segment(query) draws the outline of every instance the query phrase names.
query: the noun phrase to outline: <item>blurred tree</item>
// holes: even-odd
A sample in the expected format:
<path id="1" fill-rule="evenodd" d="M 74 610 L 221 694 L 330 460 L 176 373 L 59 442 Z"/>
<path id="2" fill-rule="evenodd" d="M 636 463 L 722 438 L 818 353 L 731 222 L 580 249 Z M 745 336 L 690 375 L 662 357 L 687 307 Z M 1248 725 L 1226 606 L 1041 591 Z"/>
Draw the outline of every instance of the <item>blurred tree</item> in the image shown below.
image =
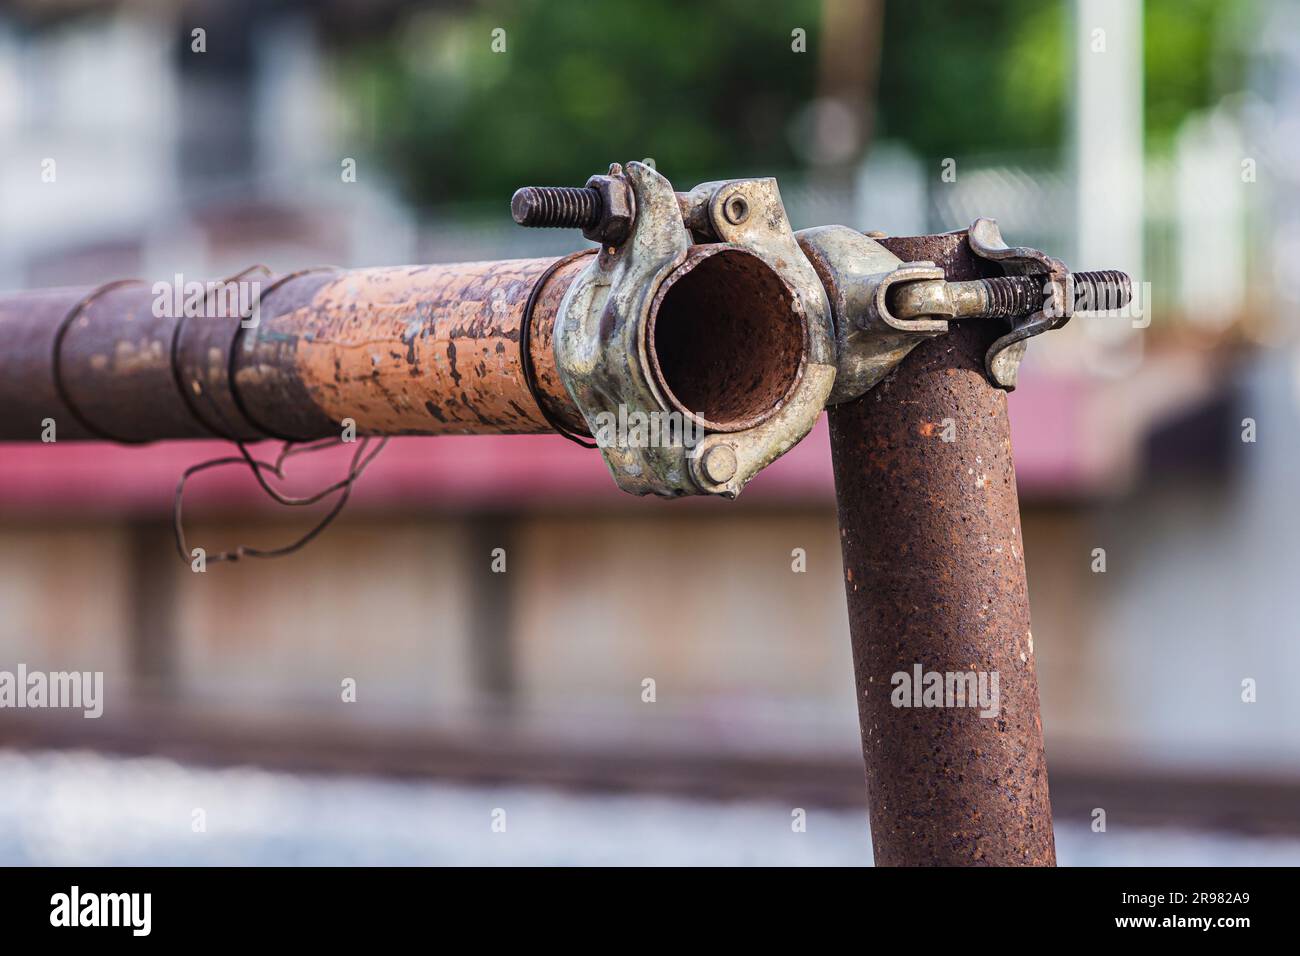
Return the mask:
<path id="1" fill-rule="evenodd" d="M 1211 106 L 1224 96 L 1244 88 L 1249 26 L 1259 22 L 1251 0 L 1147 0 L 1144 19 L 1145 122 L 1148 151 L 1165 149 L 1189 113 Z"/>
<path id="2" fill-rule="evenodd" d="M 887 3 L 880 85 L 880 136 L 903 140 L 924 156 L 952 156 L 967 152 L 1020 152 L 1064 146 L 1070 98 L 1072 6 L 1067 0 L 952 0 L 941 3 Z M 1145 0 L 1144 21 L 1145 126 L 1149 150 L 1164 149 L 1184 118 L 1242 86 L 1242 24 L 1249 19 L 1250 0 Z"/>
<path id="3" fill-rule="evenodd" d="M 878 137 L 902 140 L 924 156 L 956 156 L 972 152 L 1011 152 L 1056 147 L 1061 142 L 1069 62 L 1066 56 L 1063 4 L 1029 0 L 952 0 L 940 3 L 887 3 L 881 67 Z"/>
<path id="4" fill-rule="evenodd" d="M 665 174 L 680 183 L 797 166 L 787 131 L 787 118 L 812 97 L 816 80 L 817 0 L 796 0 L 779 4 L 734 0 L 700 4 L 684 0 L 615 6 L 499 0 L 471 9 L 418 11 L 396 35 L 346 51 L 343 78 L 353 97 L 361 125 L 373 131 L 375 148 L 395 167 L 416 201 L 501 197 L 523 183 L 580 184 L 604 162 L 652 157 Z M 806 31 L 807 54 L 793 49 L 795 29 Z"/>
<path id="5" fill-rule="evenodd" d="M 394 33 L 344 50 L 342 75 L 361 129 L 417 202 L 499 199 L 522 183 L 579 184 L 603 162 L 649 157 L 679 185 L 725 176 L 773 173 L 803 166 L 813 157 L 795 139 L 808 131 L 806 107 L 817 94 L 819 34 L 824 9 L 820 0 L 716 0 L 708 5 L 678 0 L 608 6 L 523 0 L 496 0 L 471 8 L 432 6 L 415 10 Z M 875 136 L 903 141 L 924 157 L 1057 150 L 1063 147 L 1069 119 L 1071 5 L 1065 0 L 931 0 L 925 3 L 886 1 Z M 1232 42 L 1250 0 L 1145 0 L 1146 122 L 1149 147 L 1162 148 L 1186 115 L 1239 86 L 1241 44 Z M 803 30 L 806 53 L 796 52 L 795 30 Z"/>

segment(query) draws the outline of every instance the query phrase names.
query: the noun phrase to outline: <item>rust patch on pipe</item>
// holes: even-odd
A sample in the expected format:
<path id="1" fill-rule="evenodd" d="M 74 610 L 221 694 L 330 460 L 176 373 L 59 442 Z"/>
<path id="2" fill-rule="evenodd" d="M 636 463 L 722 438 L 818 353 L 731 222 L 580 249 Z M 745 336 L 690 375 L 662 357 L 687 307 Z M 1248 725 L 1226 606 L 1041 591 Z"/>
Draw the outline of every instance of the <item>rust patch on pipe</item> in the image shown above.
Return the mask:
<path id="1" fill-rule="evenodd" d="M 8 345 L 0 353 L 0 402 L 11 410 L 0 421 L 0 441 L 39 441 L 46 418 L 56 420 L 59 440 L 109 437 L 140 441 L 220 435 L 252 440 L 265 437 L 308 440 L 337 434 L 339 421 L 352 417 L 364 434 L 422 434 L 551 431 L 522 378 L 518 335 L 528 294 L 553 258 L 453 265 L 347 271 L 311 271 L 281 279 L 257 278 L 263 290 L 258 325 L 240 330 L 240 317 L 155 315 L 153 286 L 148 282 L 109 289 L 93 297 L 68 326 L 60 353 L 67 400 L 94 430 L 82 426 L 54 385 L 53 344 L 62 322 L 93 289 L 60 289 L 0 296 L 0 331 Z M 579 432 L 585 428 L 557 373 L 552 346 L 555 321 L 565 290 L 588 260 L 582 257 L 556 270 L 536 299 L 530 345 L 539 396 L 553 417 Z"/>
<path id="2" fill-rule="evenodd" d="M 298 339 L 292 331 L 292 318 L 311 303 L 318 291 L 348 273 L 332 270 L 312 271 L 289 278 L 274 278 L 263 283 L 258 325 L 238 333 L 229 347 L 235 352 L 228 360 L 233 373 L 229 386 L 229 400 L 258 432 L 277 438 L 304 441 L 338 434 L 338 422 L 323 410 L 295 367 Z"/>
<path id="3" fill-rule="evenodd" d="M 711 430 L 732 432 L 756 426 L 776 413 L 799 383 L 805 361 L 807 322 L 801 310 L 794 308 L 794 293 L 775 271 L 754 254 L 724 245 L 694 247 L 684 263 L 667 276 L 652 302 L 646 332 L 647 351 L 653 376 L 670 405 Z"/>
<path id="4" fill-rule="evenodd" d="M 997 333 L 988 323 L 968 322 L 918 346 L 887 379 L 859 399 L 831 407 L 829 413 L 846 588 L 875 856 L 879 865 L 1055 865 L 1055 854 L 1017 496 L 1004 392 L 988 384 L 983 354 Z M 895 673 L 914 674 L 918 664 L 924 672 L 980 672 L 998 675 L 999 713 L 985 718 L 973 707 L 894 707 Z M 949 235 L 881 241 L 903 260 L 932 260 L 954 281 L 981 277 L 985 264 L 970 254 L 963 232 Z M 943 440 L 950 420 L 953 442 Z"/>
<path id="5" fill-rule="evenodd" d="M 296 383 L 324 419 L 336 423 L 351 417 L 362 434 L 533 433 L 551 430 L 525 385 L 520 362 L 519 335 L 524 308 L 532 287 L 553 258 L 360 270 L 336 274 L 307 300 L 264 320 L 241 357 L 238 389 L 247 406 L 268 406 L 264 393 L 283 378 Z M 551 347 L 554 320 L 565 289 L 587 261 L 579 260 L 558 270 L 547 282 L 534 310 L 531 349 L 541 398 L 561 421 L 581 428 L 581 421 L 556 373 Z"/>
<path id="6" fill-rule="evenodd" d="M 113 437 L 134 440 L 219 436 L 305 441 L 337 434 L 340 422 L 352 418 L 360 434 L 545 433 L 552 429 L 538 404 L 573 432 L 587 429 L 557 370 L 553 346 L 556 320 L 565 291 L 591 260 L 581 256 L 560 266 L 546 279 L 534 306 L 529 344 L 538 395 L 530 393 L 521 370 L 520 329 L 529 295 L 555 258 L 344 271 L 324 270 L 255 279 L 262 290 L 256 324 L 241 329 L 240 315 L 154 316 L 150 283 L 106 290 L 83 308 L 64 338 L 62 368 L 69 402 L 93 428 L 83 428 L 52 384 L 52 339 L 63 318 L 92 290 L 73 289 L 0 298 L 0 326 L 13 346 L 0 357 L 0 392 L 18 412 L 0 428 L 0 440 L 37 440 L 46 416 L 58 420 L 61 438 Z M 749 253 L 720 246 L 693 255 L 654 303 L 658 328 L 650 345 L 662 383 L 678 405 L 720 431 L 751 427 L 777 412 L 802 379 L 807 321 L 779 276 Z"/>

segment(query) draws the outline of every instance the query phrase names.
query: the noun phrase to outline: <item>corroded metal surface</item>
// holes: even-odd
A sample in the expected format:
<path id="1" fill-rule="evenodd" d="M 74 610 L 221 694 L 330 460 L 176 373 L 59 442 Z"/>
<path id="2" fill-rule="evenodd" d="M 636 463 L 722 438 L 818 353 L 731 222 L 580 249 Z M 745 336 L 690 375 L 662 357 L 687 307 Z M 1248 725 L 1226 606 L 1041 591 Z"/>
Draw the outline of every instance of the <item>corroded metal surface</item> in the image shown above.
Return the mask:
<path id="1" fill-rule="evenodd" d="M 801 247 L 809 258 L 828 293 L 834 321 L 837 346 L 837 371 L 829 405 L 857 398 L 883 378 L 921 341 L 948 331 L 948 323 L 937 316 L 896 316 L 891 313 L 890 292 L 935 280 L 942 286 L 942 271 L 925 263 L 904 263 L 881 244 L 846 226 L 821 226 L 796 233 Z"/>
<path id="2" fill-rule="evenodd" d="M 537 433 L 550 430 L 523 380 L 518 333 L 529 293 L 553 258 L 485 263 L 348 271 L 324 270 L 258 280 L 263 290 L 257 323 L 241 329 L 240 314 L 178 316 L 156 308 L 153 284 L 135 283 L 103 289 L 65 289 L 0 296 L 0 406 L 0 441 L 40 441 L 46 419 L 56 422 L 58 440 L 105 438 L 140 441 L 211 436 L 308 440 L 337 434 L 339 423 L 351 417 L 360 434 Z M 583 425 L 555 369 L 553 327 L 566 288 L 585 263 L 580 259 L 556 270 L 545 283 L 534 309 L 530 344 L 539 396 L 556 419 L 577 429 Z M 56 336 L 66 327 L 57 354 L 62 390 L 55 383 Z"/>
<path id="3" fill-rule="evenodd" d="M 662 281 L 650 307 L 645 335 L 651 378 L 668 405 L 711 431 L 733 432 L 751 428 L 777 413 L 799 382 L 808 333 L 802 312 L 794 306 L 794 293 L 776 272 L 753 254 L 728 244 L 695 245 L 685 261 Z"/>
<path id="4" fill-rule="evenodd" d="M 52 420 L 59 441 L 110 437 L 128 441 L 143 441 L 166 437 L 205 437 L 210 434 L 191 414 L 175 383 L 170 354 L 176 319 L 154 316 L 154 297 L 149 283 L 133 283 L 95 289 L 64 289 L 0 296 L 0 408 L 0 440 L 40 441 L 46 420 Z M 56 342 L 61 327 L 64 331 L 59 350 L 59 375 L 55 371 Z"/>
<path id="5" fill-rule="evenodd" d="M 697 441 L 601 442 L 601 454 L 619 487 L 632 494 L 736 496 L 749 479 L 804 438 L 822 411 L 835 374 L 833 329 L 823 286 L 793 237 L 775 179 L 734 180 L 697 185 L 689 210 L 666 179 L 644 164 L 610 167 L 631 185 L 636 213 L 632 233 L 622 245 L 607 245 L 572 284 L 557 324 L 555 352 L 563 378 L 594 435 L 601 431 L 600 421 L 615 413 L 642 418 L 675 414 L 706 431 Z"/>
<path id="6" fill-rule="evenodd" d="M 976 321 L 954 324 L 952 332 L 917 346 L 891 375 L 860 399 L 831 407 L 829 411 L 845 575 L 875 856 L 880 865 L 1055 865 L 1055 856 L 1018 506 L 1005 395 L 985 378 L 984 356 L 998 331 Z M 998 713 L 990 718 L 970 706 L 894 707 L 895 674 L 914 675 L 918 664 L 923 672 L 998 674 Z M 903 260 L 933 260 L 952 279 L 977 279 L 993 269 L 970 254 L 964 232 L 950 235 L 881 241 Z"/>
<path id="7" fill-rule="evenodd" d="M 528 295 L 552 258 L 359 270 L 336 274 L 307 300 L 264 317 L 256 335 L 246 335 L 237 361 L 236 390 L 247 408 L 272 409 L 284 405 L 318 409 L 326 422 L 353 418 L 361 434 L 532 433 L 550 430 L 524 383 L 519 344 L 520 327 Z M 550 329 L 564 289 L 582 265 L 581 261 L 560 269 L 548 282 L 534 313 L 533 357 L 540 389 L 561 421 L 579 423 L 554 369 Z"/>
<path id="8" fill-rule="evenodd" d="M 1025 353 L 1029 338 L 1063 326 L 1072 317 L 1074 302 L 1071 277 L 1067 266 L 1061 260 L 1029 247 L 1011 247 L 1003 240 L 996 219 L 976 218 L 968 232 L 968 244 L 975 255 L 998 263 L 1008 275 L 1033 275 L 1041 276 L 1047 289 L 1043 307 L 1029 315 L 1013 318 L 1010 329 L 991 343 L 985 358 L 986 370 L 995 383 L 1008 390 L 1016 388 L 1019 366 Z"/>

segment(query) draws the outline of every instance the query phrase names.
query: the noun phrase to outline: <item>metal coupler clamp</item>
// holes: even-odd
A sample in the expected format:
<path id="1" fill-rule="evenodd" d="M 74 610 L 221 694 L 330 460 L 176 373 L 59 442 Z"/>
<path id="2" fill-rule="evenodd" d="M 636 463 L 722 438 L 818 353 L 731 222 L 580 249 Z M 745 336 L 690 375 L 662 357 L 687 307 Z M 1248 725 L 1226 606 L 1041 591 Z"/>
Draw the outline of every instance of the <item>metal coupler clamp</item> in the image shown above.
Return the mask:
<path id="1" fill-rule="evenodd" d="M 1029 338 L 1065 324 L 1077 308 L 1117 308 L 1129 301 L 1130 279 L 1121 272 L 1071 273 L 1062 262 L 1031 248 L 1006 246 L 993 219 L 977 219 L 967 232 L 971 250 L 1003 268 L 1002 277 L 950 282 L 933 262 L 904 262 L 875 239 L 844 226 L 825 226 L 792 233 L 774 178 L 714 181 L 680 194 L 651 167 L 635 162 L 592 178 L 581 188 L 524 187 L 512 198 L 512 214 L 521 225 L 578 227 L 602 248 L 568 288 L 557 316 L 553 340 L 557 369 L 620 488 L 635 494 L 736 496 L 748 480 L 807 435 L 824 406 L 857 398 L 885 378 L 920 342 L 948 332 L 950 319 L 999 319 L 1010 324 L 986 352 L 986 370 L 993 384 L 1011 391 Z"/>
<path id="2" fill-rule="evenodd" d="M 1003 241 L 995 220 L 980 217 L 969 228 L 967 239 L 974 254 L 998 263 L 1005 276 L 967 281 L 946 281 L 942 271 L 929 262 L 904 263 L 881 244 L 844 226 L 827 226 L 799 232 L 799 240 L 830 293 L 837 338 L 839 368 L 831 404 L 856 398 L 879 382 L 921 341 L 947 332 L 950 319 L 1005 319 L 1010 328 L 987 349 L 985 367 L 992 384 L 1013 391 L 1028 339 L 1066 324 L 1076 309 L 1103 310 L 1126 306 L 1131 294 L 1130 277 L 1119 271 L 1071 273 L 1062 261 L 1027 247 L 1010 247 Z"/>
<path id="3" fill-rule="evenodd" d="M 835 225 L 802 230 L 798 235 L 799 242 L 829 292 L 836 337 L 838 372 L 828 403 L 836 404 L 859 397 L 889 374 L 913 348 L 926 339 L 948 332 L 948 323 L 941 313 L 903 316 L 892 310 L 891 301 L 895 288 L 917 282 L 944 283 L 944 272 L 932 262 L 903 262 L 880 243 L 848 227 Z"/>
<path id="4" fill-rule="evenodd" d="M 553 341 L 559 373 L 620 488 L 633 494 L 735 496 L 753 476 L 804 438 L 822 411 L 836 378 L 836 350 L 830 310 L 822 284 L 790 227 L 774 178 L 709 182 L 679 195 L 667 179 L 645 164 L 631 162 L 625 170 L 617 165 L 579 189 L 526 187 L 515 194 L 511 212 L 522 225 L 577 226 L 602 245 L 597 257 L 569 286 L 557 316 Z"/>

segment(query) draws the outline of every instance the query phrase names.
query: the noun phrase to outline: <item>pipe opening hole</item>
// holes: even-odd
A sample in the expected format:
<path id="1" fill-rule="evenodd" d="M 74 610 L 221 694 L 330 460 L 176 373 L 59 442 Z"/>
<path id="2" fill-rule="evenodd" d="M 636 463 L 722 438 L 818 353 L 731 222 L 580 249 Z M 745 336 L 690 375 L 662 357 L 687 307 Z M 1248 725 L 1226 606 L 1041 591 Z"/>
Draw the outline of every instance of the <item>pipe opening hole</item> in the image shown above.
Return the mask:
<path id="1" fill-rule="evenodd" d="M 667 400 L 676 410 L 691 414 L 707 428 L 719 431 L 736 431 L 756 425 L 777 412 L 800 380 L 807 328 L 802 314 L 796 311 L 791 290 L 764 261 L 747 252 L 726 248 L 708 252 L 706 247 L 667 277 L 652 305 L 648 335 L 652 370 Z"/>

